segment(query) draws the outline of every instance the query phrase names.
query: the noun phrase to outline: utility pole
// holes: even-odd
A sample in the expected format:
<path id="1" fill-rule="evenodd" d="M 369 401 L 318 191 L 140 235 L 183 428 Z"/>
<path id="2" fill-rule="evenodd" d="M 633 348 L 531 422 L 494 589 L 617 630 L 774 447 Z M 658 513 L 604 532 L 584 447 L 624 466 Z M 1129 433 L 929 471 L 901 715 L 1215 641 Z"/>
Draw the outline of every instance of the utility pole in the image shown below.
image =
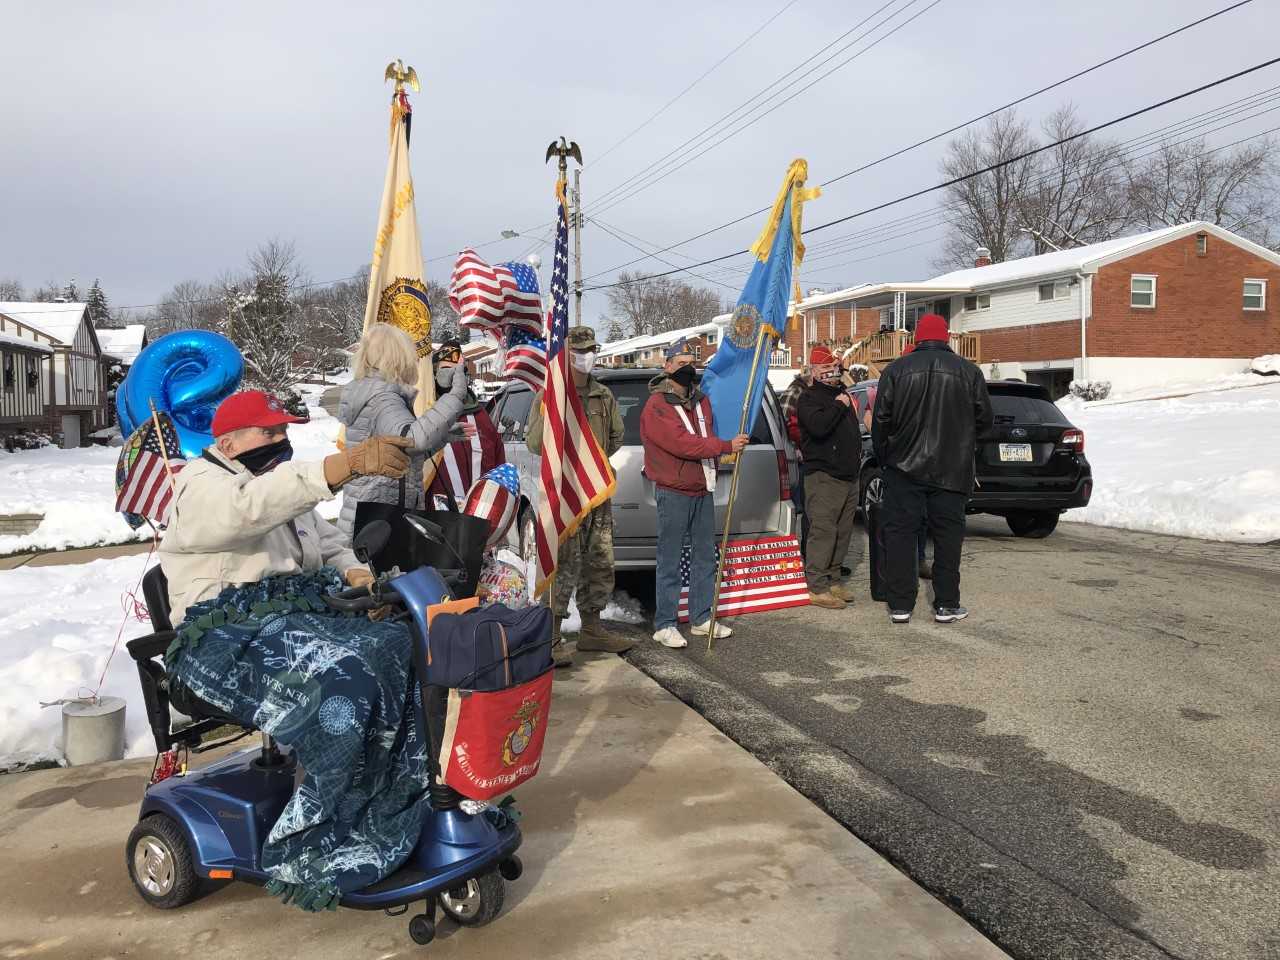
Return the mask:
<path id="1" fill-rule="evenodd" d="M 582 325 L 582 300 L 583 292 L 581 246 L 582 208 L 580 181 L 581 168 L 577 167 L 575 171 L 573 194 L 574 215 L 573 213 L 575 274 L 574 286 L 575 294 L 575 325 Z"/>

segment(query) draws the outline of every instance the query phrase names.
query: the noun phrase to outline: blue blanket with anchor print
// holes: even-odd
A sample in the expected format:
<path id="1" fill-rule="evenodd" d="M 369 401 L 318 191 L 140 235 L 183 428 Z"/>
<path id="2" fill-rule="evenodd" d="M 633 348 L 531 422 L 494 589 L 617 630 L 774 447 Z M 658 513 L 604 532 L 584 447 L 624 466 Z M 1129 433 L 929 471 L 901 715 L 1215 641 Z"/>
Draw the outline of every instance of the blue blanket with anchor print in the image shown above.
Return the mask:
<path id="1" fill-rule="evenodd" d="M 410 631 L 404 623 L 379 622 L 330 610 L 322 597 L 345 586 L 336 570 L 327 567 L 318 572 L 270 577 L 250 586 L 225 589 L 219 596 L 191 607 L 166 656 L 167 669 L 198 697 L 248 726 L 254 726 L 294 749 L 306 775 L 265 840 L 261 864 L 273 878 L 267 889 L 307 910 L 334 909 L 341 894 L 370 885 L 395 871 L 411 854 L 427 812 L 428 760 L 415 715 L 420 696 L 412 668 Z"/>

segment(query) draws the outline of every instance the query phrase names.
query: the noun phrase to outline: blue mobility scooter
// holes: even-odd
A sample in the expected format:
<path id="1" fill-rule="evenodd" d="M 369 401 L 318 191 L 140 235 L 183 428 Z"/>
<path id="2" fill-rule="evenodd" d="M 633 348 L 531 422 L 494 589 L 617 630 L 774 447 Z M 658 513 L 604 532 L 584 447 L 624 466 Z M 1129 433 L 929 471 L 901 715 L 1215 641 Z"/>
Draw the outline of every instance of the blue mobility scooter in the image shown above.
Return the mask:
<path id="1" fill-rule="evenodd" d="M 145 575 L 144 592 L 154 632 L 126 644 L 138 667 L 148 715 L 158 752 L 157 767 L 142 800 L 138 822 L 127 841 L 126 858 L 130 876 L 143 899 L 156 908 L 175 908 L 194 900 L 208 881 L 241 880 L 264 885 L 270 878 L 259 865 L 262 844 L 293 792 L 300 775 L 295 755 L 263 733 L 261 746 L 239 751 L 197 770 L 188 771 L 179 758 L 228 743 L 253 732 L 198 698 L 165 672 L 163 654 L 176 635 L 169 620 L 167 582 L 158 565 Z M 427 685 L 427 606 L 452 597 L 451 588 L 471 594 L 467 570 L 438 570 L 426 565 L 397 577 L 379 576 L 372 588 L 347 589 L 328 601 L 339 610 L 360 611 L 390 604 L 414 631 L 415 676 L 421 687 L 423 709 L 416 718 L 431 750 L 429 795 L 431 808 L 411 856 L 396 872 L 371 886 L 342 895 L 340 906 L 400 916 L 415 902 L 424 902 L 425 910 L 409 919 L 409 934 L 415 942 L 426 945 L 435 937 L 437 906 L 460 926 L 480 926 L 496 918 L 503 904 L 504 881 L 516 881 L 523 870 L 516 851 L 522 840 L 518 826 L 507 817 L 486 817 L 484 804 L 464 799 L 435 776 L 447 691 Z M 385 520 L 367 525 L 356 538 L 356 555 L 365 563 L 384 546 L 391 532 Z M 433 543 L 443 543 L 440 527 L 410 516 L 403 521 Z M 227 725 L 242 727 L 240 734 L 202 747 L 202 738 Z M 170 704 L 195 722 L 176 729 L 171 728 Z"/>

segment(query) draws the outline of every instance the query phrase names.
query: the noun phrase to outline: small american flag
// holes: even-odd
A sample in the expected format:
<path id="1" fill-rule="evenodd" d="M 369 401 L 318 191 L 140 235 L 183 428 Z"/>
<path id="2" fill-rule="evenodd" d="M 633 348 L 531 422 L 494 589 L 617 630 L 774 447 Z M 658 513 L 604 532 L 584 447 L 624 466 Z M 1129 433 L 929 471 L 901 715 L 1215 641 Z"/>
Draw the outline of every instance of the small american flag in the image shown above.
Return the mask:
<path id="1" fill-rule="evenodd" d="M 542 390 L 546 380 L 546 345 L 545 336 L 541 334 L 536 335 L 522 328 L 511 327 L 505 339 L 505 350 L 503 364 L 503 373 L 506 378 L 521 380 L 537 391 Z"/>
<path id="2" fill-rule="evenodd" d="M 122 449 L 116 472 L 117 509 L 134 530 L 147 521 L 163 529 L 167 524 L 173 490 L 169 472 L 177 473 L 185 463 L 181 455 L 178 438 L 169 415 L 159 413 L 144 422 L 129 438 Z M 168 456 L 168 470 L 165 465 L 166 452 Z"/>
<path id="3" fill-rule="evenodd" d="M 542 305 L 536 272 L 527 264 L 511 262 L 491 266 L 477 255 L 473 249 L 467 248 L 458 255 L 452 275 L 449 292 L 449 303 L 459 315 L 461 326 L 497 334 L 503 327 L 522 328 L 536 334 L 542 334 Z"/>
<path id="4" fill-rule="evenodd" d="M 490 525 L 490 535 L 487 542 L 487 547 L 492 547 L 504 537 L 513 522 L 520 492 L 518 473 L 512 464 L 506 463 L 494 468 L 485 474 L 473 485 L 468 493 L 462 513 L 486 519 Z"/>
<path id="5" fill-rule="evenodd" d="M 804 564 L 797 538 L 793 536 L 730 539 L 721 585 L 716 619 L 809 604 L 809 595 L 804 573 Z M 680 622 L 688 622 L 689 579 L 691 558 L 689 545 L 684 545 L 680 565 L 682 587 L 677 611 Z M 718 563 L 719 549 L 717 544 L 716 557 Z"/>
<path id="6" fill-rule="evenodd" d="M 577 528 L 590 511 L 613 495 L 616 487 L 615 475 L 591 428 L 583 402 L 571 383 L 566 342 L 568 327 L 568 226 L 564 179 L 555 186 L 558 200 L 556 237 L 551 286 L 546 386 L 541 397 L 545 410 L 540 477 L 541 483 L 538 517 L 536 594 L 544 591 L 555 571 L 559 544 Z"/>

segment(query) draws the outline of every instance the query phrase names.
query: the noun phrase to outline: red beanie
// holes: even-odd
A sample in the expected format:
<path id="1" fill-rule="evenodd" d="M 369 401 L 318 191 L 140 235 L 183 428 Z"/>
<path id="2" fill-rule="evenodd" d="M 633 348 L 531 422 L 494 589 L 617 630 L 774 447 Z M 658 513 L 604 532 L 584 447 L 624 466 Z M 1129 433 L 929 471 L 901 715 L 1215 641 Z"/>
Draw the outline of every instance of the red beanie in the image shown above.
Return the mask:
<path id="1" fill-rule="evenodd" d="M 949 338 L 947 321 L 938 314 L 926 314 L 917 321 L 915 333 L 916 344 L 927 341 L 936 341 L 947 342 Z"/>
<path id="2" fill-rule="evenodd" d="M 814 345 L 811 349 L 809 360 L 809 366 L 834 364 L 838 362 L 836 357 L 828 347 L 823 345 Z"/>
<path id="3" fill-rule="evenodd" d="M 261 391 L 241 391 L 228 397 L 219 404 L 212 421 L 212 432 L 215 437 L 246 427 L 269 427 L 284 424 L 308 422 L 307 418 L 294 416 L 288 412 L 277 398 Z"/>

